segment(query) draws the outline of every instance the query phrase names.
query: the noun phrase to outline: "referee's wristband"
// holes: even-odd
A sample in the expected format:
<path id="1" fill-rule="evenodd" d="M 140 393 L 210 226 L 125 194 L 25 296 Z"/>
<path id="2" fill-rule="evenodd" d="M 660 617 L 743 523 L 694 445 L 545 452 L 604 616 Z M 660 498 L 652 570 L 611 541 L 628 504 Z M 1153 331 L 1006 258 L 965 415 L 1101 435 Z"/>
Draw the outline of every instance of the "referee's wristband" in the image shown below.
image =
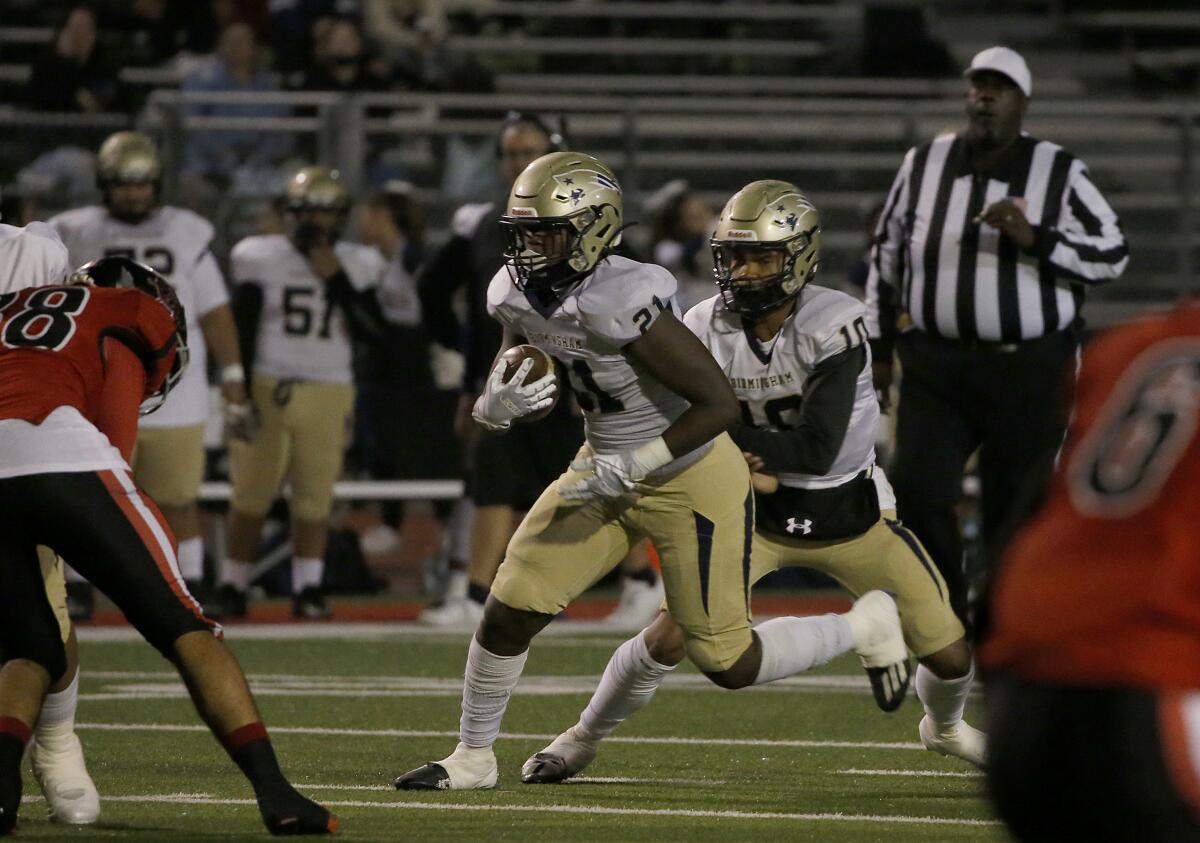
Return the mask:
<path id="1" fill-rule="evenodd" d="M 220 379 L 222 384 L 235 383 L 245 383 L 246 379 L 245 370 L 241 363 L 234 363 L 223 367 L 220 372 Z"/>

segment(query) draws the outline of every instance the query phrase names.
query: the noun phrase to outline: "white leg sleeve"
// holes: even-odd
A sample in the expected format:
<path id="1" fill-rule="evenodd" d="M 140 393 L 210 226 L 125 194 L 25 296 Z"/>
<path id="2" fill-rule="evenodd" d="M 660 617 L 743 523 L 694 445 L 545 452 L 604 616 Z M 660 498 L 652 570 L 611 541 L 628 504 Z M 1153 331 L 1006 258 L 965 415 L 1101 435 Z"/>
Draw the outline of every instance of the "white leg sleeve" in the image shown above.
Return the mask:
<path id="1" fill-rule="evenodd" d="M 472 636 L 466 667 L 460 724 L 460 741 L 472 749 L 490 747 L 499 735 L 501 721 L 512 693 L 519 680 L 528 656 L 528 651 L 512 657 L 498 656 L 488 651 Z"/>
<path id="2" fill-rule="evenodd" d="M 762 648 L 762 660 L 754 684 L 761 684 L 800 673 L 828 662 L 835 657 L 850 650 L 854 642 L 850 625 L 842 615 L 828 614 L 815 617 L 780 617 L 765 622 L 753 628 L 760 640 Z"/>
<path id="3" fill-rule="evenodd" d="M 926 714 L 940 731 L 944 731 L 961 721 L 967 699 L 974 676 L 974 667 L 964 676 L 953 680 L 942 680 L 923 665 L 918 665 L 915 680 L 916 693 L 923 705 Z"/>
<path id="4" fill-rule="evenodd" d="M 610 660 L 599 684 L 582 715 L 576 728 L 586 738 L 599 740 L 611 734 L 618 725 L 650 701 L 664 678 L 674 667 L 660 664 L 650 656 L 644 637 L 643 631 L 617 648 Z"/>

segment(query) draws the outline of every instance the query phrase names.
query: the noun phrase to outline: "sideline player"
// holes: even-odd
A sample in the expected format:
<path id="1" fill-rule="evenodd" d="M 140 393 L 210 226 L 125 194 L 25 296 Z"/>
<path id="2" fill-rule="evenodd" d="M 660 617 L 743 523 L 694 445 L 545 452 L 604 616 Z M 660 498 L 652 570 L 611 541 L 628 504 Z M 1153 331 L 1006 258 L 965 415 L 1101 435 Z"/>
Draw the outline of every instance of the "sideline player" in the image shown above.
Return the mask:
<path id="1" fill-rule="evenodd" d="M 494 787 L 498 776 L 493 746 L 510 696 L 524 667 L 531 639 L 579 594 L 619 562 L 633 542 L 649 536 L 660 554 L 666 595 L 689 658 L 719 686 L 737 688 L 795 673 L 792 636 L 762 638 L 751 631 L 748 610 L 750 550 L 754 505 L 746 462 L 724 431 L 737 420 L 737 400 L 713 358 L 676 316 L 675 279 L 664 269 L 610 254 L 623 229 L 621 190 L 610 168 L 590 155 L 563 151 L 538 158 L 516 179 L 503 219 L 507 270 L 496 273 L 488 292 L 489 311 L 505 326 L 504 351 L 518 334 L 557 358 L 569 374 L 585 412 L 587 440 L 593 455 L 579 457 L 538 499 L 510 543 L 468 653 L 458 747 L 449 757 L 406 773 L 394 782 L 399 789 L 470 789 Z M 506 384 L 503 361 L 497 364 L 473 412 L 480 425 L 497 430 L 553 401 L 554 378 L 523 383 L 533 361 L 526 360 Z M 905 656 L 894 602 L 880 592 L 847 615 L 834 617 L 841 647 L 902 662 Z"/>
<path id="2" fill-rule="evenodd" d="M 77 825 L 91 824 L 99 819 L 101 807 L 98 791 L 88 772 L 81 743 L 73 728 L 78 696 L 78 645 L 68 613 L 63 561 L 47 547 L 39 546 L 38 552 L 46 593 L 57 620 L 66 655 L 66 669 L 60 676 L 52 677 L 29 749 L 32 771 L 45 795 L 48 812 L 52 820 Z M 66 248 L 52 227 L 40 222 L 33 222 L 23 228 L 0 224 L 0 294 L 12 293 L 25 287 L 40 287 L 60 283 L 66 278 L 70 265 Z M 4 647 L 0 644 L 0 661 L 5 660 Z"/>
<path id="3" fill-rule="evenodd" d="M 894 497 L 872 449 L 879 416 L 860 302 L 844 293 L 810 284 L 820 259 L 820 224 L 818 211 L 793 183 L 765 179 L 748 184 L 728 201 L 720 216 L 712 243 L 720 294 L 693 307 L 684 321 L 713 354 L 739 399 L 742 421 L 729 432 L 756 472 L 757 505 L 750 582 L 784 566 L 808 566 L 834 577 L 856 596 L 875 588 L 895 594 L 906 643 L 920 660 L 915 687 L 926 711 L 918 730 L 926 748 L 982 765 L 984 735 L 961 720 L 973 674 L 970 649 L 948 599 L 946 585 L 915 537 L 895 519 Z M 526 783 L 556 782 L 577 774 L 594 759 L 600 741 L 651 698 L 666 675 L 686 656 L 680 627 L 668 612 L 614 653 L 596 691 L 577 724 L 527 761 L 522 770 Z M 754 627 L 758 637 L 805 651 L 813 667 L 837 654 L 813 649 L 820 640 L 797 637 L 794 619 L 782 617 Z M 892 711 L 904 698 L 896 694 L 909 680 L 868 668 L 879 707 Z"/>
<path id="4" fill-rule="evenodd" d="M 62 674 L 67 663 L 57 621 L 45 595 L 37 557 L 37 545 L 46 545 L 70 560 L 115 603 L 144 638 L 176 665 L 202 718 L 252 783 L 264 824 L 273 833 L 320 834 L 335 830 L 338 822 L 325 809 L 300 795 L 284 777 L 237 660 L 219 639 L 219 629 L 204 617 L 179 575 L 171 530 L 156 505 L 135 486 L 127 461 L 136 436 L 139 407 L 152 412 L 180 380 L 187 358 L 185 317 L 171 285 L 151 269 L 121 256 L 90 263 L 70 276 L 70 285 L 23 289 L 0 297 L 0 484 L 0 601 L 0 639 L 8 659 L 0 670 L 0 835 L 16 825 L 22 786 L 20 763 L 51 679 Z"/>
<path id="5" fill-rule="evenodd" d="M 1019 840 L 1200 841 L 1200 533 L 1195 522 L 1200 473 L 1200 304 L 1195 298 L 1172 312 L 1141 318 L 1096 339 L 1083 355 L 1066 444 L 1042 506 L 1009 547 L 998 572 L 980 662 L 988 677 L 987 705 L 990 727 L 988 786 L 999 816 Z"/>
<path id="6" fill-rule="evenodd" d="M 97 180 L 104 204 L 69 210 L 49 220 L 69 250 L 72 267 L 110 255 L 123 255 L 152 267 L 174 286 L 189 320 L 191 364 L 181 383 L 161 409 L 141 420 L 132 462 L 135 481 L 162 510 L 179 541 L 179 565 L 190 590 L 197 594 L 204 575 L 203 548 L 197 499 L 205 468 L 204 430 L 208 412 L 207 349 L 211 349 L 220 373 L 222 395 L 233 417 L 244 414 L 248 406 L 236 330 L 223 277 L 210 248 L 214 235 L 212 224 L 189 210 L 160 204 L 161 166 L 156 148 L 148 136 L 124 130 L 107 137 L 97 155 Z M 84 590 L 82 612 L 90 615 L 91 594 Z"/>
<path id="7" fill-rule="evenodd" d="M 246 613 L 246 596 L 261 537 L 262 523 L 286 475 L 291 485 L 290 513 L 293 551 L 292 572 L 293 616 L 315 620 L 330 616 L 321 589 L 334 484 L 341 473 L 355 391 L 352 378 L 352 335 L 371 343 L 385 336 L 385 320 L 374 292 L 387 266 L 377 249 L 338 239 L 351 201 L 337 173 L 323 167 L 305 167 L 290 178 L 285 196 L 291 233 L 249 236 L 235 245 L 231 257 L 238 322 L 246 369 L 252 371 L 251 397 L 261 423 L 252 439 L 230 443 L 231 497 L 226 557 L 221 564 L 219 592 L 210 612 L 218 617 L 243 617 Z"/>

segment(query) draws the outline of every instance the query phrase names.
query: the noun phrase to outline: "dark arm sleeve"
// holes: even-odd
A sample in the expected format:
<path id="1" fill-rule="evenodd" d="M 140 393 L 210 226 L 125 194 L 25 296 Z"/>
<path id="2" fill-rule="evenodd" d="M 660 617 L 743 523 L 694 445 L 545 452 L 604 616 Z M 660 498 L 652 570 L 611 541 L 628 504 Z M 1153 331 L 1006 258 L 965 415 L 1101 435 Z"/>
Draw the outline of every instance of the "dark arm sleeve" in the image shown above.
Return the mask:
<path id="1" fill-rule="evenodd" d="M 829 471 L 847 434 L 857 389 L 857 380 L 867 361 L 866 348 L 861 345 L 823 360 L 817 365 L 807 381 L 799 411 L 800 419 L 796 427 L 786 431 L 771 431 L 758 429 L 745 425 L 737 425 L 729 431 L 735 443 L 743 450 L 761 456 L 767 471 L 822 475 Z"/>
<path id="2" fill-rule="evenodd" d="M 345 272 L 340 271 L 325 282 L 326 294 L 333 303 L 341 308 L 346 318 L 347 329 L 355 340 L 371 343 L 382 341 L 386 333 L 387 321 L 383 313 L 374 289 L 369 288 L 361 290 L 354 288 Z"/>
<path id="3" fill-rule="evenodd" d="M 252 282 L 243 282 L 235 288 L 232 304 L 233 312 L 237 330 L 242 362 L 248 378 L 253 366 L 261 314 L 263 307 L 263 292 L 261 286 Z"/>
<path id="4" fill-rule="evenodd" d="M 465 237 L 455 236 L 438 250 L 420 272 L 416 283 L 425 326 L 432 339 L 446 348 L 460 349 L 462 344 L 461 327 L 452 307 L 453 298 L 458 290 L 471 279 L 473 271 L 470 258 L 470 243 Z"/>

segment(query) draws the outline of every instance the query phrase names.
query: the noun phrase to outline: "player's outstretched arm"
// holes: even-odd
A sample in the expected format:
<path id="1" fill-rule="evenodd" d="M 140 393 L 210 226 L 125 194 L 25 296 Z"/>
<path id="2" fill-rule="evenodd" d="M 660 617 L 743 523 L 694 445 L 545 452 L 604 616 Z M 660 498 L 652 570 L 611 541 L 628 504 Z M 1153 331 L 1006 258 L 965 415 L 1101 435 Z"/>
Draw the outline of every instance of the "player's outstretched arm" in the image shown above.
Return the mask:
<path id="1" fill-rule="evenodd" d="M 625 354 L 635 360 L 666 386 L 689 401 L 691 406 L 663 433 L 663 440 L 673 456 L 681 456 L 703 445 L 735 424 L 740 416 L 737 399 L 725 375 L 709 352 L 695 335 L 669 311 L 664 311 L 644 334 L 625 347 Z"/>

